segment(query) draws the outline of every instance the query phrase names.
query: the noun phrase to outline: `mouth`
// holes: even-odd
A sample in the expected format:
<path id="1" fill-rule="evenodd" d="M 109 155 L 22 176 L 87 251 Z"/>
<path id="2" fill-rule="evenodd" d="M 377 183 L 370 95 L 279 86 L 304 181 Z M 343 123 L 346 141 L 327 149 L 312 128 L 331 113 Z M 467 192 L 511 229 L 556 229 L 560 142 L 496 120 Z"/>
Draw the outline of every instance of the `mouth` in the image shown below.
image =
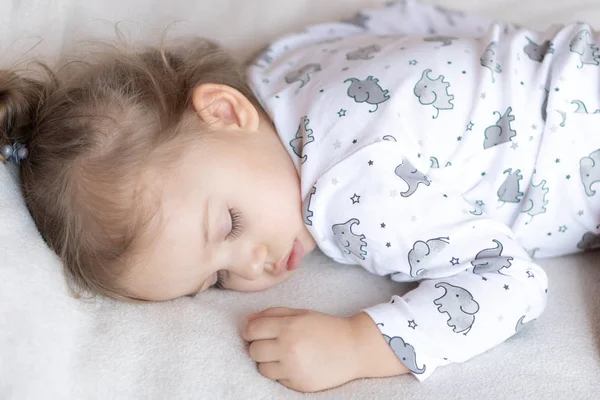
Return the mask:
<path id="1" fill-rule="evenodd" d="M 276 275 L 280 275 L 285 271 L 292 271 L 298 267 L 304 255 L 304 249 L 302 243 L 296 238 L 290 252 L 276 264 L 275 273 Z"/>

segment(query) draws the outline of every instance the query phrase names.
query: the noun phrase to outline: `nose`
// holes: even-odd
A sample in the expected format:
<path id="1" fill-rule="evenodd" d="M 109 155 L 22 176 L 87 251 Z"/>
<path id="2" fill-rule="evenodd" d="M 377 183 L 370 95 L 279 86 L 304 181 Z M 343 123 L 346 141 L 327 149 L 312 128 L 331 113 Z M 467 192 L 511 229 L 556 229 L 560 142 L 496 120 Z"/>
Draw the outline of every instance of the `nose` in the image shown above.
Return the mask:
<path id="1" fill-rule="evenodd" d="M 267 250 L 264 244 L 256 247 L 252 250 L 249 262 L 244 260 L 239 267 L 235 271 L 238 275 L 245 279 L 250 280 L 255 280 L 259 278 L 263 273 L 266 259 L 267 255 Z"/>

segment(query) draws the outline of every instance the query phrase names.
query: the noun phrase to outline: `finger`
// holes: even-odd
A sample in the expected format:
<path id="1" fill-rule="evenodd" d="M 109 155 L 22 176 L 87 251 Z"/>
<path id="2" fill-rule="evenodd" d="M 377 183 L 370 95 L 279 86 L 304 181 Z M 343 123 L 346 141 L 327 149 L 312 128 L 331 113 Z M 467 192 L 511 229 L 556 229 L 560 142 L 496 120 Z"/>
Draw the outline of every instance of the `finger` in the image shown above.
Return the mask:
<path id="1" fill-rule="evenodd" d="M 251 358 L 255 361 L 261 363 L 268 362 L 272 362 L 279 361 L 280 355 L 279 347 L 279 343 L 275 340 L 256 340 L 251 343 L 248 350 Z"/>
<path id="2" fill-rule="evenodd" d="M 283 368 L 279 362 L 268 362 L 264 363 L 258 363 L 258 369 L 261 374 L 266 377 L 273 380 L 278 380 L 286 378 L 283 372 Z"/>
<path id="3" fill-rule="evenodd" d="M 242 332 L 242 338 L 247 341 L 263 340 L 268 339 L 274 339 L 278 337 L 282 320 L 278 318 L 268 317 L 257 318 L 247 323 Z"/>
<path id="4" fill-rule="evenodd" d="M 306 311 L 306 310 L 288 308 L 286 307 L 271 307 L 259 312 L 253 313 L 246 317 L 248 321 L 258 318 L 265 317 L 274 317 L 291 316 L 300 314 Z"/>

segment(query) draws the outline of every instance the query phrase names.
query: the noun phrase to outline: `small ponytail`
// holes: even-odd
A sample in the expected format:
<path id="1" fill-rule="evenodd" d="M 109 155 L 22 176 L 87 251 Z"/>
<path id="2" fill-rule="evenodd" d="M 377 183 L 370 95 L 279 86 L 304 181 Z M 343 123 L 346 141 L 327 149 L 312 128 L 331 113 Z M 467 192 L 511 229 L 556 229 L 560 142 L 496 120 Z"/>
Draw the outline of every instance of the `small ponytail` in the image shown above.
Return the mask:
<path id="1" fill-rule="evenodd" d="M 21 77 L 14 72 L 6 70 L 0 70 L 0 146 L 7 145 L 11 145 L 15 142 L 27 142 L 32 128 L 36 121 L 37 110 L 48 93 L 51 85 L 40 81 Z M 43 68 L 48 71 L 45 65 Z"/>

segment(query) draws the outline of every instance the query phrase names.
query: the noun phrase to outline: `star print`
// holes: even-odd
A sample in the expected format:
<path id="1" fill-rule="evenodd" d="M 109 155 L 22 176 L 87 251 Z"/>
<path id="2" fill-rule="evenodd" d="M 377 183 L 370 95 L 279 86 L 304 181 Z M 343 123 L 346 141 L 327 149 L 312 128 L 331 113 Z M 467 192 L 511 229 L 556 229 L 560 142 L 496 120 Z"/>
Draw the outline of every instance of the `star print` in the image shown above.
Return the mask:
<path id="1" fill-rule="evenodd" d="M 549 232 L 548 231 L 547 236 L 551 236 L 552 234 L 553 233 Z"/>
<path id="2" fill-rule="evenodd" d="M 499 322 L 502 322 L 504 319 L 505 318 L 501 315 L 499 315 L 497 319 L 498 319 Z"/>
<path id="3" fill-rule="evenodd" d="M 572 177 L 570 175 L 565 175 L 567 176 L 564 178 L 569 179 Z"/>
<path id="4" fill-rule="evenodd" d="M 417 219 L 417 217 L 413 215 L 412 217 L 411 215 L 411 222 L 415 222 Z"/>
<path id="5" fill-rule="evenodd" d="M 387 242 L 386 245 L 386 247 L 389 247 L 387 248 L 391 247 L 391 243 L 389 242 Z"/>
<path id="6" fill-rule="evenodd" d="M 423 146 L 424 142 L 421 140 L 419 140 L 418 143 L 419 146 Z"/>
<path id="7" fill-rule="evenodd" d="M 524 82 L 522 81 L 519 83 L 522 85 L 524 85 Z"/>
<path id="8" fill-rule="evenodd" d="M 386 224 L 385 223 L 381 223 L 381 228 L 385 228 L 386 226 Z"/>
<path id="9" fill-rule="evenodd" d="M 565 225 L 559 227 L 559 232 L 563 233 L 566 232 L 567 228 L 567 226 Z"/>
<path id="10" fill-rule="evenodd" d="M 342 71 L 346 71 L 350 68 L 346 67 L 342 69 Z"/>
<path id="11" fill-rule="evenodd" d="M 467 130 L 470 131 L 471 131 L 474 125 L 471 121 L 470 121 L 468 125 L 467 126 Z"/>
<path id="12" fill-rule="evenodd" d="M 356 194 L 353 194 L 355 195 L 351 197 L 352 203 L 352 204 L 359 203 L 360 198 L 361 197 Z"/>
<path id="13" fill-rule="evenodd" d="M 532 308 L 529 304 L 525 310 L 526 313 L 529 313 L 532 309 Z"/>
<path id="14" fill-rule="evenodd" d="M 537 125 L 536 124 L 532 124 L 531 127 L 533 130 L 537 130 Z"/>
<path id="15" fill-rule="evenodd" d="M 279 95 L 276 95 L 275 98 L 279 99 L 280 98 Z"/>
<path id="16" fill-rule="evenodd" d="M 420 158 L 421 157 L 421 153 L 418 153 L 417 157 Z"/>
<path id="17" fill-rule="evenodd" d="M 443 197 L 448 198 L 448 195 L 447 194 L 443 194 Z"/>
<path id="18" fill-rule="evenodd" d="M 483 277 L 482 278 L 483 281 L 487 281 L 487 278 Z"/>
<path id="19" fill-rule="evenodd" d="M 414 329 L 418 326 L 415 322 L 414 320 L 411 320 L 407 322 L 409 323 L 408 327 Z"/>
<path id="20" fill-rule="evenodd" d="M 579 215 L 577 216 L 581 216 L 585 213 L 584 212 L 583 210 L 579 210 L 577 214 Z"/>
<path id="21" fill-rule="evenodd" d="M 334 141 L 334 145 L 333 143 L 335 149 L 340 149 L 341 147 L 341 143 L 338 139 L 335 143 Z"/>
<path id="22" fill-rule="evenodd" d="M 410 60 L 409 63 L 411 65 L 416 65 L 418 63 L 417 60 Z"/>
<path id="23" fill-rule="evenodd" d="M 398 195 L 397 190 L 393 190 L 390 192 L 390 196 L 393 198 L 394 198 Z"/>
<path id="24" fill-rule="evenodd" d="M 319 90 L 320 93 L 323 93 L 324 91 L 324 89 Z"/>
<path id="25" fill-rule="evenodd" d="M 550 130 L 551 130 L 551 132 L 555 133 L 558 129 L 556 125 L 553 125 Z"/>
<path id="26" fill-rule="evenodd" d="M 333 178 L 332 180 L 332 184 L 335 185 L 336 185 L 340 182 L 336 179 L 338 178 Z"/>
<path id="27" fill-rule="evenodd" d="M 452 259 L 450 261 L 452 265 L 456 265 L 459 264 L 459 259 L 455 257 L 452 257 Z"/>
<path id="28" fill-rule="evenodd" d="M 481 207 L 485 205 L 485 204 L 482 200 L 478 200 L 477 199 L 476 204 Z"/>
<path id="29" fill-rule="evenodd" d="M 457 141 L 461 141 L 462 139 L 461 135 L 460 137 L 459 135 L 457 138 Z"/>
<path id="30" fill-rule="evenodd" d="M 480 97 L 481 99 L 485 99 L 486 97 L 486 93 L 484 92 L 485 93 L 481 93 Z"/>
<path id="31" fill-rule="evenodd" d="M 355 139 L 351 142 L 354 144 L 358 143 L 357 142 L 357 139 Z"/>
<path id="32" fill-rule="evenodd" d="M 463 70 L 462 73 L 462 74 L 466 74 L 467 72 Z"/>
<path id="33" fill-rule="evenodd" d="M 534 278 L 534 274 L 530 271 L 526 271 L 528 276 L 528 278 Z"/>
<path id="34" fill-rule="evenodd" d="M 529 139 L 531 142 L 534 138 L 534 136 L 530 136 Z"/>
<path id="35" fill-rule="evenodd" d="M 269 79 L 265 78 L 262 80 L 263 83 L 268 84 L 270 82 Z"/>
<path id="36" fill-rule="evenodd" d="M 373 165 L 373 161 L 371 160 L 369 160 L 368 163 L 369 166 L 372 166 Z"/>
<path id="37" fill-rule="evenodd" d="M 559 92 L 560 89 L 557 87 L 553 90 L 556 92 Z"/>
<path id="38" fill-rule="evenodd" d="M 486 172 L 482 172 L 481 175 L 481 176 L 485 176 L 486 174 Z"/>
<path id="39" fill-rule="evenodd" d="M 518 143 L 517 142 L 513 142 L 511 146 L 512 149 L 515 150 L 519 147 Z"/>
<path id="40" fill-rule="evenodd" d="M 507 285 L 505 284 L 503 288 L 506 290 L 509 290 L 509 285 Z"/>
<path id="41" fill-rule="evenodd" d="M 560 159 L 558 157 L 555 161 L 555 163 L 560 163 Z"/>
<path id="42" fill-rule="evenodd" d="M 340 118 L 345 116 L 346 115 L 346 111 L 348 110 L 342 109 L 341 108 L 339 112 L 338 110 L 338 115 Z"/>

